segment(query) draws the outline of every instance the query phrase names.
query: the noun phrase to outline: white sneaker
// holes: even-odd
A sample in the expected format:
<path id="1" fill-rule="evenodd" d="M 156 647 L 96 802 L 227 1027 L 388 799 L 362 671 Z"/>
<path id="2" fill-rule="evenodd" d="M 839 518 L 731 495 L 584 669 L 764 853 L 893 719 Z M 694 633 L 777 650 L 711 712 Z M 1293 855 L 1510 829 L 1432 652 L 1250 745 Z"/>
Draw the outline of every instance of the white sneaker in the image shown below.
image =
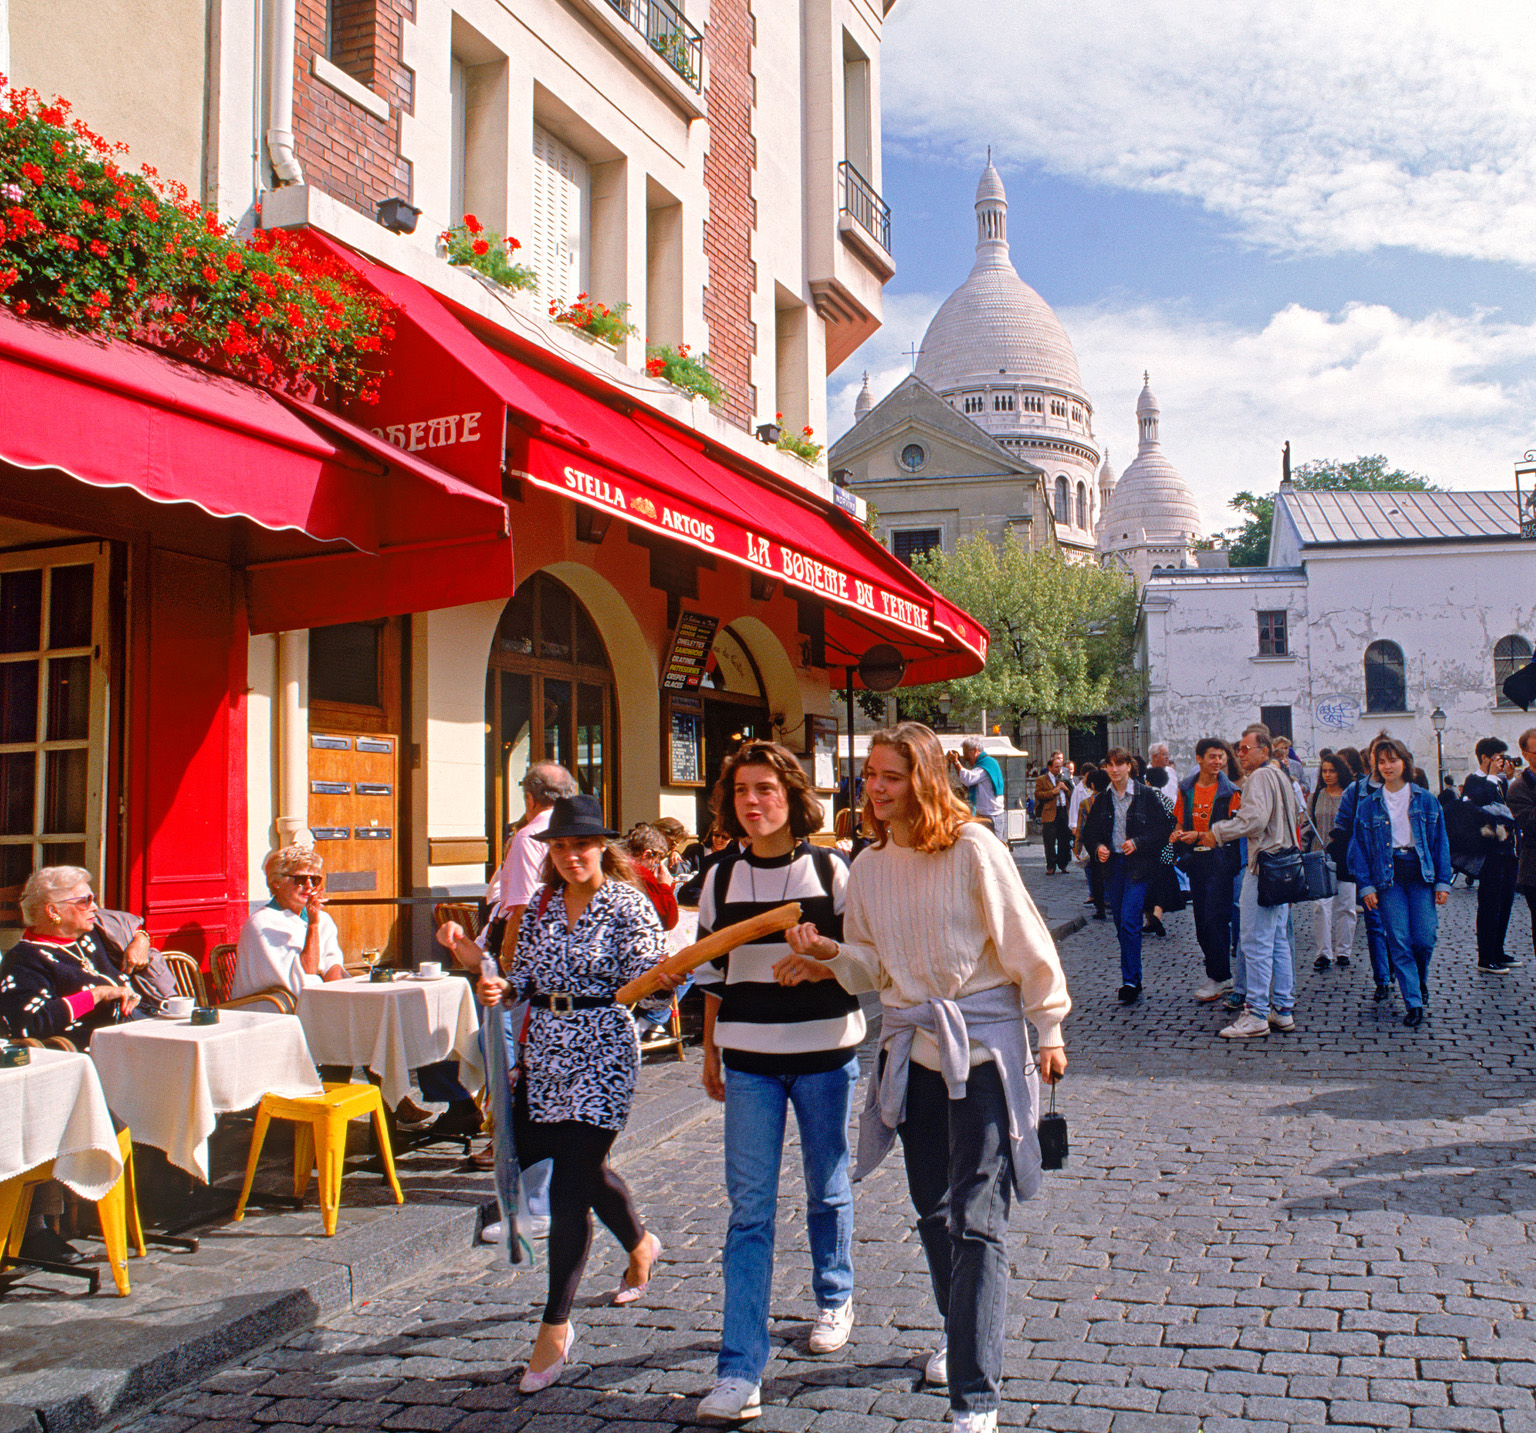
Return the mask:
<path id="1" fill-rule="evenodd" d="M 938 1347 L 926 1362 L 924 1370 L 924 1381 L 931 1385 L 945 1386 L 948 1382 L 947 1369 L 947 1337 L 941 1340 Z"/>
<path id="2" fill-rule="evenodd" d="M 1235 1022 L 1219 1031 L 1221 1037 L 1229 1039 L 1249 1039 L 1266 1037 L 1270 1029 L 1269 1021 L 1265 1018 L 1254 1014 L 1245 1008 L 1241 1016 Z"/>
<path id="3" fill-rule="evenodd" d="M 1208 979 L 1194 991 L 1194 998 L 1201 1003 L 1207 1003 L 1218 999 L 1232 989 L 1233 985 L 1231 980 L 1217 981 Z"/>
<path id="4" fill-rule="evenodd" d="M 759 1417 L 761 1412 L 759 1385 L 742 1378 L 728 1377 L 718 1379 L 713 1390 L 700 1401 L 695 1414 L 699 1422 L 727 1424 L 748 1421 Z"/>
<path id="5" fill-rule="evenodd" d="M 1272 1029 L 1283 1032 L 1291 1032 L 1295 1030 L 1296 1024 L 1293 1014 L 1271 1011 L 1267 1017 L 1267 1022 Z"/>
<path id="6" fill-rule="evenodd" d="M 488 1245 L 494 1245 L 499 1243 L 503 1236 L 503 1224 L 501 1220 L 483 1225 L 479 1237 L 481 1242 Z"/>
<path id="7" fill-rule="evenodd" d="M 952 1413 L 951 1433 L 995 1433 L 997 1425 L 997 1411 L 969 1413 Z"/>
<path id="8" fill-rule="evenodd" d="M 809 1340 L 809 1352 L 816 1354 L 825 1354 L 838 1351 L 847 1343 L 854 1321 L 851 1297 L 839 1307 L 819 1310 Z"/>

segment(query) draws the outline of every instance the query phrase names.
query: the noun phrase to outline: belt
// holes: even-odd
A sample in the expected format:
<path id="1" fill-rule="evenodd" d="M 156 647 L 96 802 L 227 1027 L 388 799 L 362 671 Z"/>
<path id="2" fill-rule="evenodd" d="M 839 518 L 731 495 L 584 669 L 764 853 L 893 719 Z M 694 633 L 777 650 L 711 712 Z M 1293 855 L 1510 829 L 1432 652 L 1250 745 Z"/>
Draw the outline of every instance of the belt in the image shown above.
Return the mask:
<path id="1" fill-rule="evenodd" d="M 536 994 L 528 997 L 530 1007 L 548 1010 L 554 1013 L 567 1014 L 575 1011 L 611 1007 L 617 1004 L 613 996 L 582 996 L 559 992 L 544 994 Z"/>

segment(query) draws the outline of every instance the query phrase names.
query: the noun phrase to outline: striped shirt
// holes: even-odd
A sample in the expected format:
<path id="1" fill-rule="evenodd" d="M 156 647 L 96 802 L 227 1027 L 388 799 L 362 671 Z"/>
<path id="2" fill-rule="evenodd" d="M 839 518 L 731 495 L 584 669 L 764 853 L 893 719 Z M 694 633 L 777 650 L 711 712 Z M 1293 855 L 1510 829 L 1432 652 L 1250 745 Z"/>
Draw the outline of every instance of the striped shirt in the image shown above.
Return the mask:
<path id="1" fill-rule="evenodd" d="M 713 1036 L 727 1068 L 762 1074 L 801 1074 L 827 1072 L 845 1064 L 866 1033 L 859 1002 L 834 979 L 781 986 L 772 975 L 772 966 L 789 952 L 782 931 L 745 945 L 697 971 L 696 983 L 720 1000 Z M 701 937 L 793 901 L 800 901 L 803 920 L 813 922 L 823 935 L 841 941 L 848 872 L 845 863 L 832 853 L 803 842 L 788 854 L 762 859 L 749 851 L 725 856 L 708 871 L 700 896 L 698 930 Z"/>

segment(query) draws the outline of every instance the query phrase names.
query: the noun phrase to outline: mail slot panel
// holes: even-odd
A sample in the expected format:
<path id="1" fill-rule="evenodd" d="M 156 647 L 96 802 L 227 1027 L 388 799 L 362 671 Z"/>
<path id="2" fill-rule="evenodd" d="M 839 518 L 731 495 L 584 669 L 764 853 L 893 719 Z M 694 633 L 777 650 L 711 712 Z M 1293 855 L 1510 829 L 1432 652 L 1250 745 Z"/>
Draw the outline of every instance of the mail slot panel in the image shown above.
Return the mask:
<path id="1" fill-rule="evenodd" d="M 377 888 L 377 874 L 372 871 L 329 872 L 326 879 L 326 890 L 332 894 L 346 893 L 374 892 Z"/>
<path id="2" fill-rule="evenodd" d="M 352 788 L 348 782 L 325 781 L 312 781 L 310 787 L 312 794 L 323 795 L 348 795 Z"/>
<path id="3" fill-rule="evenodd" d="M 394 749 L 392 741 L 378 738 L 358 737 L 356 741 L 356 750 L 361 753 L 382 754 L 387 755 L 392 753 Z"/>
<path id="4" fill-rule="evenodd" d="M 350 838 L 350 827 L 313 827 L 311 831 L 316 842 L 325 841 L 342 841 Z"/>
<path id="5" fill-rule="evenodd" d="M 330 750 L 351 750 L 351 740 L 343 736 L 312 734 L 310 738 L 310 744 L 313 749 Z"/>
<path id="6" fill-rule="evenodd" d="M 354 839 L 361 840 L 391 840 L 393 836 L 393 827 L 373 827 L 359 827 L 354 829 Z"/>
<path id="7" fill-rule="evenodd" d="M 360 796 L 380 796 L 387 797 L 392 795 L 393 789 L 392 784 L 358 782 L 355 786 L 355 793 Z"/>

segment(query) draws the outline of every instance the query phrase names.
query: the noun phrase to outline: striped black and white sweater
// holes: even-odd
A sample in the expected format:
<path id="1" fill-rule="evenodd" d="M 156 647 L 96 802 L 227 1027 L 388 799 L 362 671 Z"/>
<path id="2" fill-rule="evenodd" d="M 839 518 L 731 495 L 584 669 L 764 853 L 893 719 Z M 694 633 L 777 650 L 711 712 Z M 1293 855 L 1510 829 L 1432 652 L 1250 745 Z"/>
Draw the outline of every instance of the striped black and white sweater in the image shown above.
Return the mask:
<path id="1" fill-rule="evenodd" d="M 695 981 L 710 995 L 721 999 L 713 1033 L 726 1067 L 744 1072 L 779 1075 L 820 1073 L 842 1067 L 865 1036 L 865 1021 L 857 1000 L 834 979 L 781 987 L 772 975 L 772 966 L 790 952 L 781 932 L 760 941 L 740 946 L 717 962 L 700 967 Z M 804 920 L 814 922 L 821 934 L 841 941 L 848 870 L 835 853 L 803 843 L 781 857 L 759 858 L 749 851 L 729 854 L 709 869 L 700 895 L 698 931 L 701 937 L 798 899 Z"/>

